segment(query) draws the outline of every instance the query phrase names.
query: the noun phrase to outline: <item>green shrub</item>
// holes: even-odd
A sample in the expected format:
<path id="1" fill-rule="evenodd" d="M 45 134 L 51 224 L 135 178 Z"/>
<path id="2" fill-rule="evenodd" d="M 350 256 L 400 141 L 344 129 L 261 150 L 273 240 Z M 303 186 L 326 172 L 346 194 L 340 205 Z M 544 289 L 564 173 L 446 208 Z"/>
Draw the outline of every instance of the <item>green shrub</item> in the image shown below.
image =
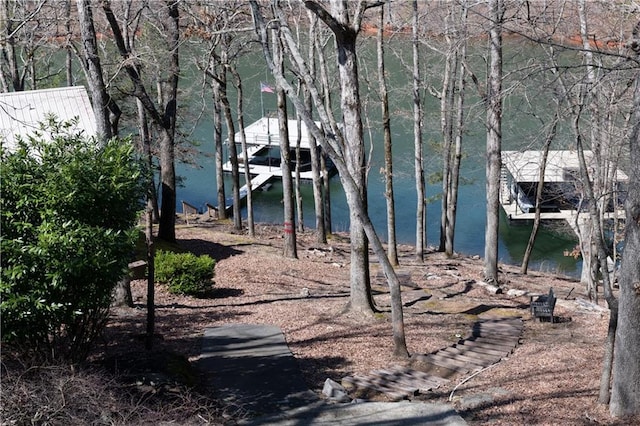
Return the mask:
<path id="1" fill-rule="evenodd" d="M 51 139 L 41 133 L 18 142 L 14 150 L 9 151 L 0 145 L 2 193 L 0 200 L 1 237 L 0 308 L 2 340 L 48 358 L 82 360 L 106 323 L 113 288 L 124 272 L 134 247 L 135 228 L 145 188 L 141 166 L 135 158 L 133 146 L 127 141 L 112 140 L 100 146 L 96 141 L 68 131 L 66 126 L 51 122 L 49 129 Z"/>
<path id="2" fill-rule="evenodd" d="M 211 289 L 214 272 L 215 260 L 207 255 L 196 256 L 192 253 L 178 253 L 167 251 L 159 250 L 156 254 L 154 263 L 156 280 L 167 284 L 170 292 L 176 294 L 198 296 L 202 295 Z"/>

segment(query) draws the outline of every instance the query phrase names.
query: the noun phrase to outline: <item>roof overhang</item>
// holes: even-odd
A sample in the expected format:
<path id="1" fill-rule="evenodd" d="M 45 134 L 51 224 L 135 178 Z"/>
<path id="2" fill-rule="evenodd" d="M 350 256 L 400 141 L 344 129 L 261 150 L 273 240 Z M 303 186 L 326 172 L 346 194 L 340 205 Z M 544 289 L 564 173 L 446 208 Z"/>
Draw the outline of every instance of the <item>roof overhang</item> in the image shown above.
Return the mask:
<path id="1" fill-rule="evenodd" d="M 71 87 L 4 93 L 0 93 L 0 140 L 6 149 L 12 150 L 18 137 L 24 138 L 40 128 L 40 124 L 46 120 L 47 116 L 54 115 L 59 120 L 64 122 L 72 120 L 77 120 L 76 128 L 89 136 L 94 136 L 96 132 L 95 116 L 86 90 L 84 86 Z"/>
<path id="2" fill-rule="evenodd" d="M 251 124 L 244 129 L 247 144 L 252 145 L 271 145 L 278 146 L 280 141 L 279 132 L 279 127 L 278 118 L 271 118 L 263 117 Z M 298 128 L 298 124 L 297 120 L 288 120 L 288 127 L 289 143 L 291 148 L 296 148 L 299 139 L 300 149 L 310 149 L 310 133 L 304 121 L 300 121 L 300 131 Z M 241 143 L 241 136 L 240 132 L 235 132 L 234 139 L 236 143 Z M 320 126 L 319 121 L 316 125 Z"/>
<path id="3" fill-rule="evenodd" d="M 539 182 L 540 178 L 540 167 L 543 156 L 543 151 L 527 150 L 529 151 L 502 151 L 502 158 L 503 165 L 509 172 L 515 181 L 520 182 Z M 580 167 L 578 155 L 577 151 L 569 150 L 554 150 L 549 151 L 545 168 L 544 181 L 548 183 L 555 182 L 566 182 L 579 171 Z M 584 151 L 585 160 L 589 169 L 593 171 L 593 164 L 594 160 L 592 151 Z M 616 179 L 619 183 L 628 181 L 628 176 L 622 171 L 618 169 L 616 172 Z"/>

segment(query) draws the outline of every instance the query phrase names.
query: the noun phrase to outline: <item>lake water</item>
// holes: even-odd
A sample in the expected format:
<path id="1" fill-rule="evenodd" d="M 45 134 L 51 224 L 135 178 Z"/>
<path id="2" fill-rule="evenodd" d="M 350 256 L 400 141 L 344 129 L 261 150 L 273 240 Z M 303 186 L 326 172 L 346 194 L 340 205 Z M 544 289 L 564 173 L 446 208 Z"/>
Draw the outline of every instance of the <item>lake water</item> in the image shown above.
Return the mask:
<path id="1" fill-rule="evenodd" d="M 397 238 L 400 243 L 412 244 L 415 240 L 415 214 L 416 198 L 413 180 L 413 142 L 410 95 L 406 86 L 409 82 L 398 61 L 389 56 L 388 61 L 394 154 L 394 184 L 397 225 Z M 456 252 L 471 255 L 484 255 L 485 199 L 485 178 L 484 151 L 486 144 L 482 120 L 484 116 L 481 106 L 470 97 L 469 125 L 463 142 L 465 154 L 461 174 L 466 183 L 460 188 L 455 245 Z M 178 211 L 183 200 L 201 208 L 207 203 L 216 204 L 216 187 L 213 154 L 213 128 L 211 118 L 202 116 L 189 138 L 199 144 L 198 167 L 182 164 L 177 164 L 177 173 L 183 179 L 177 195 Z M 563 273 L 572 276 L 579 276 L 580 262 L 563 255 L 566 250 L 572 251 L 576 243 L 574 238 L 543 229 L 539 234 L 529 268 Z M 379 172 L 383 163 L 382 135 L 379 131 L 379 111 L 375 106 L 369 107 L 364 103 L 365 115 L 371 119 L 373 150 L 369 179 L 369 211 L 381 238 L 386 239 L 386 208 L 384 196 L 384 183 Z M 262 116 L 261 103 L 268 110 L 275 109 L 275 95 L 266 93 L 261 96 L 259 88 L 260 81 L 273 81 L 256 64 L 262 64 L 259 56 L 255 56 L 242 71 L 245 94 L 245 122 L 247 126 Z M 530 142 L 530 134 L 540 133 L 538 122 L 517 113 L 521 107 L 521 101 L 514 96 L 505 102 L 505 117 L 503 149 L 517 149 Z M 509 225 L 503 215 L 500 226 L 499 259 L 503 263 L 520 264 L 531 229 L 531 225 Z M 438 100 L 428 95 L 425 107 L 425 163 L 427 176 L 440 170 L 441 158 L 431 142 L 441 140 L 438 124 L 439 117 Z M 255 220 L 259 222 L 282 223 L 281 184 L 277 180 L 269 191 L 253 193 Z M 435 198 L 441 190 L 440 183 L 427 184 L 427 198 L 435 200 L 427 204 L 427 240 L 429 245 L 436 246 L 439 240 L 440 201 Z M 333 228 L 336 232 L 349 230 L 347 205 L 339 179 L 336 175 L 332 181 L 332 208 Z M 305 185 L 302 190 L 305 207 L 304 216 L 307 227 L 314 227 L 313 200 L 311 185 Z M 232 192 L 227 180 L 227 196 Z M 370 132 L 365 129 L 365 137 Z"/>

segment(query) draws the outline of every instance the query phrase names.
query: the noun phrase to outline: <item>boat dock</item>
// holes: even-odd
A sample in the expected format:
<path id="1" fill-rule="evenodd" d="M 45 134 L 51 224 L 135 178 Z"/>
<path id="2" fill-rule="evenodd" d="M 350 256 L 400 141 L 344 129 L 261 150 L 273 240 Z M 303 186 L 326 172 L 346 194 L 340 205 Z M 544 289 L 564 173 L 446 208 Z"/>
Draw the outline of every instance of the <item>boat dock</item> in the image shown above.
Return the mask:
<path id="1" fill-rule="evenodd" d="M 588 212 L 584 210 L 579 211 L 580 196 L 578 191 L 579 183 L 579 166 L 578 157 L 575 151 L 564 150 L 549 152 L 546 165 L 540 207 L 540 220 L 564 220 L 578 236 L 581 227 L 590 220 Z M 503 159 L 503 169 L 501 174 L 500 197 L 501 206 L 510 221 L 531 221 L 535 219 L 535 204 L 536 194 L 540 181 L 540 166 L 542 159 L 542 151 L 506 151 L 502 153 Z M 615 198 L 617 206 L 613 206 L 605 214 L 605 219 L 625 219 L 625 213 L 622 207 L 625 195 L 628 177 L 619 169 L 616 173 L 616 186 L 618 193 Z M 585 151 L 585 157 L 589 163 L 593 155 L 590 151 Z"/>
<path id="2" fill-rule="evenodd" d="M 263 117 L 245 128 L 245 137 L 247 148 L 246 158 L 238 149 L 238 168 L 240 176 L 244 176 L 247 166 L 251 179 L 250 184 L 246 184 L 240 188 L 240 197 L 241 201 L 245 199 L 249 190 L 254 191 L 263 187 L 275 178 L 282 178 L 283 174 L 281 166 L 280 140 L 278 130 L 278 118 Z M 294 173 L 297 167 L 302 181 L 309 181 L 313 179 L 311 163 L 311 135 L 303 121 L 299 130 L 297 120 L 289 120 L 288 125 L 291 150 L 291 172 Z M 336 173 L 336 169 L 331 161 L 327 160 L 327 173 L 331 176 Z M 232 165 L 230 160 L 223 165 L 223 172 L 232 173 Z M 234 143 L 239 147 L 241 143 L 241 135 L 238 131 L 234 136 Z M 227 212 L 232 208 L 233 200 L 227 198 L 226 206 Z M 225 143 L 230 144 L 229 139 Z"/>
<path id="3" fill-rule="evenodd" d="M 266 174 L 270 174 L 274 177 L 281 179 L 282 175 L 280 145 L 280 139 L 278 131 L 278 118 L 263 117 L 245 128 L 245 137 L 247 148 L 246 159 L 240 149 L 238 154 L 239 170 L 241 175 L 245 172 L 245 167 L 249 167 L 249 172 L 252 176 Z M 309 181 L 313 179 L 311 164 L 311 134 L 303 121 L 298 132 L 297 120 L 289 120 L 288 125 L 291 154 L 291 173 L 298 167 L 301 179 Z M 229 173 L 233 170 L 230 160 L 223 165 L 223 171 Z M 241 135 L 238 131 L 234 136 L 234 142 L 238 147 L 241 143 Z M 329 160 L 328 167 L 330 175 L 335 174 L 335 167 Z M 299 157 L 295 158 L 297 149 Z M 231 142 L 228 139 L 227 144 Z"/>

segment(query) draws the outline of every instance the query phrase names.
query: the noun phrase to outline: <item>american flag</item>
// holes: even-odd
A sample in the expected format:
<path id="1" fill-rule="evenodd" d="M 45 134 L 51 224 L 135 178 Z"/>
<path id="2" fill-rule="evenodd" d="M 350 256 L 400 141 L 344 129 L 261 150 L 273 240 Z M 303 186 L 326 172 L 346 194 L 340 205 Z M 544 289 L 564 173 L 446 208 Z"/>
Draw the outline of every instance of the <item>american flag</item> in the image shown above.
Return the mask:
<path id="1" fill-rule="evenodd" d="M 273 87 L 263 82 L 261 82 L 260 85 L 260 89 L 262 93 L 274 93 L 274 91 Z"/>

